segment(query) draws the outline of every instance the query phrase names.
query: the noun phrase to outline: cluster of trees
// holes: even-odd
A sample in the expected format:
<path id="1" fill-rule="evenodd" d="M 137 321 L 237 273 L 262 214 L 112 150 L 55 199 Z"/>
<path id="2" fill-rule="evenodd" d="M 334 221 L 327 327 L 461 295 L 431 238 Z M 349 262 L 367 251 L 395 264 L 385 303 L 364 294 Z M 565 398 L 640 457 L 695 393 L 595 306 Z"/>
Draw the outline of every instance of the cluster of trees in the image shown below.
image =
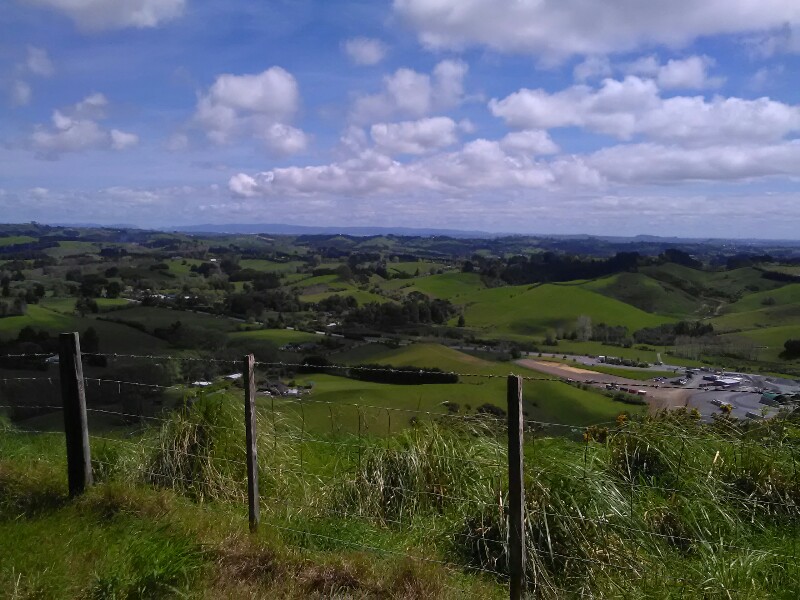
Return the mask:
<path id="1" fill-rule="evenodd" d="M 354 379 L 379 383 L 407 385 L 436 384 L 443 384 L 458 383 L 459 379 L 457 374 L 444 372 L 440 368 L 417 367 L 409 366 L 399 367 L 377 364 L 363 364 L 361 368 L 348 370 L 348 376 Z"/>
<path id="2" fill-rule="evenodd" d="M 304 305 L 295 294 L 283 289 L 256 291 L 229 294 L 226 300 L 225 307 L 230 314 L 250 316 L 257 318 L 265 311 L 286 312 L 296 312 L 304 309 Z"/>
<path id="3" fill-rule="evenodd" d="M 780 354 L 781 358 L 788 360 L 792 360 L 800 357 L 800 339 L 788 339 L 784 344 L 784 351 Z"/>
<path id="4" fill-rule="evenodd" d="M 174 322 L 168 327 L 154 329 L 152 334 L 166 341 L 173 347 L 187 349 L 211 349 L 225 347 L 226 338 L 225 334 L 216 330 L 201 327 L 186 325 L 179 320 Z"/>
<path id="5" fill-rule="evenodd" d="M 664 346 L 673 345 L 678 337 L 685 337 L 696 338 L 706 336 L 713 335 L 714 329 L 712 324 L 699 322 L 682 321 L 672 324 L 664 324 L 654 327 L 637 330 L 633 335 L 635 341 L 639 343 Z"/>
<path id="6" fill-rule="evenodd" d="M 457 309 L 449 300 L 431 299 L 427 296 L 418 292 L 413 292 L 399 304 L 389 302 L 385 303 L 369 303 L 359 308 L 352 310 L 346 317 L 347 323 L 382 329 L 390 329 L 419 324 L 444 324 L 453 316 L 457 314 Z"/>

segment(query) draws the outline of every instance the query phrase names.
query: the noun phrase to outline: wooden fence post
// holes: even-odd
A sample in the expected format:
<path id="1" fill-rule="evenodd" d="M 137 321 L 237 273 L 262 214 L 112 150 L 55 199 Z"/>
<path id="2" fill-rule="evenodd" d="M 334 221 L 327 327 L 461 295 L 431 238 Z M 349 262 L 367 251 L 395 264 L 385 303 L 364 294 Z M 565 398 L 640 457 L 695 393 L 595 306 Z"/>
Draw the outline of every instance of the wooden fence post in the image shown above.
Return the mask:
<path id="1" fill-rule="evenodd" d="M 67 457 L 69 496 L 73 497 L 81 494 L 93 483 L 92 474 L 83 374 L 80 349 L 79 334 L 75 333 L 64 333 L 60 335 L 59 365 Z"/>
<path id="2" fill-rule="evenodd" d="M 509 375 L 507 382 L 509 494 L 509 528 L 508 553 L 510 584 L 510 600 L 521 600 L 525 587 L 525 546 L 524 513 L 525 508 L 523 474 L 523 435 L 522 380 L 520 376 Z"/>
<path id="3" fill-rule="evenodd" d="M 244 368 L 243 373 L 245 389 L 245 416 L 246 438 L 248 490 L 249 525 L 250 532 L 256 533 L 260 520 L 257 460 L 257 447 L 255 401 L 256 391 L 254 365 L 254 355 L 250 354 L 244 358 Z"/>

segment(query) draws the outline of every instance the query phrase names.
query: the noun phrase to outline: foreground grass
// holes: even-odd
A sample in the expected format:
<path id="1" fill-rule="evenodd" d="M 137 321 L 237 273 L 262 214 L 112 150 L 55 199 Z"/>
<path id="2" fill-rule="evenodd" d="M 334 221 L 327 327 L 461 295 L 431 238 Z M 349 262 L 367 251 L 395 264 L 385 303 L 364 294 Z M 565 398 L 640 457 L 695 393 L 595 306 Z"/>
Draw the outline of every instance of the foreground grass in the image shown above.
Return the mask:
<path id="1" fill-rule="evenodd" d="M 262 528 L 252 537 L 246 531 L 244 449 L 240 409 L 220 396 L 209 396 L 172 415 L 161 425 L 118 440 L 93 439 L 93 465 L 98 485 L 76 501 L 65 498 L 64 462 L 61 437 L 21 434 L 6 424 L 0 440 L 0 588 L 11 598 L 315 598 L 498 598 L 506 596 L 506 448 L 503 424 L 488 418 L 443 418 L 383 438 L 343 434 L 311 435 L 279 416 L 262 415 L 258 427 Z M 791 417 L 757 424 L 720 419 L 707 426 L 685 410 L 631 421 L 621 416 L 615 428 L 588 427 L 579 442 L 537 428 L 526 433 L 526 517 L 529 593 L 536 598 L 796 598 L 800 583 L 800 563 L 796 560 L 797 526 L 800 522 L 800 489 L 795 456 L 800 446 L 800 425 Z"/>

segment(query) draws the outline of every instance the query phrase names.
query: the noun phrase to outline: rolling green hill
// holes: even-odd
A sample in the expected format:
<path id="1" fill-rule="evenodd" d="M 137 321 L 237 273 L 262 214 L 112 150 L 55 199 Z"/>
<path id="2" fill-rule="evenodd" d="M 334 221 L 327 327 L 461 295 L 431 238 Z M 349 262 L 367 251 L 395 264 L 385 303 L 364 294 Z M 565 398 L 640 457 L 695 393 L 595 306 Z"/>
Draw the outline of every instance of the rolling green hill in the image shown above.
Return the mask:
<path id="1" fill-rule="evenodd" d="M 633 331 L 645 327 L 650 327 L 675 320 L 669 317 L 650 314 L 640 309 L 582 287 L 546 284 L 539 286 L 522 286 L 493 288 L 476 292 L 464 298 L 466 305 L 465 317 L 468 326 L 482 329 L 488 334 L 494 333 L 524 335 L 543 335 L 558 327 L 569 329 L 573 327 L 577 318 L 582 315 L 588 315 L 594 323 L 605 323 L 609 325 L 622 325 Z"/>
<path id="2" fill-rule="evenodd" d="M 672 285 L 662 281 L 658 281 L 640 273 L 620 273 L 615 275 L 595 280 L 584 284 L 585 288 L 636 307 L 646 312 L 655 313 L 677 317 L 684 317 L 694 315 L 700 310 L 703 304 L 699 299 Z"/>

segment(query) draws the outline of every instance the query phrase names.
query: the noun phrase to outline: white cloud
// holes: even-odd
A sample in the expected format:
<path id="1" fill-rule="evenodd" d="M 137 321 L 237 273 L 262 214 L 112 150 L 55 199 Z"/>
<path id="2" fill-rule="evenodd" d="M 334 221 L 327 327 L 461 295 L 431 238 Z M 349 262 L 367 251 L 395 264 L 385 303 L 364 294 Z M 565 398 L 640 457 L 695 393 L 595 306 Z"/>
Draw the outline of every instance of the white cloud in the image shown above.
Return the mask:
<path id="1" fill-rule="evenodd" d="M 229 188 L 232 193 L 238 196 L 245 197 L 253 197 L 259 195 L 259 185 L 255 178 L 243 173 L 238 173 L 230 178 L 229 183 Z"/>
<path id="2" fill-rule="evenodd" d="M 381 62 L 386 55 L 387 49 L 384 43 L 377 39 L 362 37 L 347 39 L 343 45 L 343 49 L 354 64 L 368 66 L 375 65 Z"/>
<path id="3" fill-rule="evenodd" d="M 701 148 L 688 148 L 649 143 L 621 145 L 603 149 L 585 158 L 586 164 L 601 173 L 610 180 L 623 183 L 666 183 L 700 181 L 732 181 L 762 178 L 772 176 L 800 176 L 800 140 L 761 145 L 749 144 L 722 144 Z"/>
<path id="4" fill-rule="evenodd" d="M 305 150 L 308 145 L 308 137 L 302 130 L 280 123 L 274 123 L 268 127 L 263 133 L 263 138 L 267 146 L 275 156 L 286 156 L 299 153 Z"/>
<path id="5" fill-rule="evenodd" d="M 500 142 L 500 146 L 507 152 L 511 154 L 518 153 L 538 155 L 545 155 L 559 153 L 559 148 L 546 132 L 541 130 L 524 130 L 507 134 Z"/>
<path id="6" fill-rule="evenodd" d="M 122 150 L 136 145 L 139 139 L 137 135 L 116 129 L 106 130 L 97 122 L 105 117 L 104 110 L 108 103 L 104 95 L 95 93 L 68 108 L 54 111 L 52 115 L 52 127 L 37 125 L 30 137 L 30 146 L 40 158 L 54 159 L 66 153 L 78 152 L 95 149 L 109 149 Z"/>
<path id="7" fill-rule="evenodd" d="M 777 54 L 792 53 L 800 53 L 800 24 L 796 23 L 785 23 L 771 31 L 766 33 L 750 37 L 746 42 L 754 55 L 760 58 L 769 58 Z"/>
<path id="8" fill-rule="evenodd" d="M 10 99 L 12 106 L 25 106 L 31 101 L 32 91 L 30 85 L 26 82 L 22 80 L 16 80 L 11 84 L 10 93 Z"/>
<path id="9" fill-rule="evenodd" d="M 119 29 L 128 27 L 143 28 L 154 27 L 164 22 L 174 19 L 182 14 L 186 4 L 186 0 L 19 0 L 25 4 L 44 7 L 63 13 L 73 21 L 80 29 L 92 31 Z"/>
<path id="10" fill-rule="evenodd" d="M 25 68 L 33 74 L 44 77 L 50 77 L 54 72 L 54 67 L 45 49 L 38 48 L 33 46 L 27 46 L 27 57 L 25 63 Z"/>
<path id="11" fill-rule="evenodd" d="M 661 89 L 702 89 L 718 87 L 725 81 L 723 77 L 709 77 L 707 70 L 715 64 L 714 60 L 707 56 L 698 56 L 694 55 L 683 59 L 670 59 L 667 63 L 662 65 L 655 56 L 644 57 L 623 67 L 624 72 L 630 74 L 654 78 Z"/>
<path id="12" fill-rule="evenodd" d="M 274 66 L 260 73 L 240 75 L 224 74 L 219 76 L 207 92 L 198 99 L 194 120 L 206 133 L 209 139 L 220 144 L 228 143 L 238 138 L 260 138 L 270 151 L 280 154 L 296 153 L 305 149 L 307 144 L 307 136 L 300 130 L 286 124 L 294 115 L 299 108 L 300 96 L 296 80 L 290 73 L 280 67 Z"/>
<path id="13" fill-rule="evenodd" d="M 488 103 L 492 114 L 504 119 L 510 127 L 522 129 L 546 129 L 560 127 L 575 126 L 627 140 L 638 134 L 659 141 L 688 145 L 779 140 L 800 128 L 800 107 L 762 98 L 751 100 L 717 97 L 707 100 L 700 96 L 679 96 L 663 99 L 654 81 L 628 76 L 622 81 L 606 79 L 597 90 L 582 84 L 551 94 L 543 90 L 522 89 L 501 100 L 493 99 Z"/>
<path id="14" fill-rule="evenodd" d="M 463 96 L 463 80 L 468 70 L 466 63 L 458 60 L 443 60 L 436 65 L 431 76 L 406 68 L 400 68 L 391 75 L 384 77 L 383 89 L 380 93 L 357 98 L 350 117 L 356 122 L 367 123 L 388 119 L 395 115 L 417 118 L 428 116 L 432 111 L 454 106 L 460 102 Z"/>
<path id="15" fill-rule="evenodd" d="M 575 66 L 573 70 L 573 76 L 577 81 L 584 82 L 590 79 L 603 78 L 611 76 L 613 71 L 611 64 L 608 58 L 604 56 L 589 56 L 583 61 Z"/>
<path id="16" fill-rule="evenodd" d="M 116 150 L 123 150 L 137 145 L 139 141 L 138 135 L 121 131 L 113 128 L 110 132 L 111 143 L 111 147 Z"/>
<path id="17" fill-rule="evenodd" d="M 783 26 L 800 24 L 800 3 L 790 0 L 676 0 L 670 2 L 650 2 L 635 0 L 612 2 L 586 2 L 582 0 L 544 0 L 525 2 L 510 0 L 394 0 L 394 11 L 418 31 L 421 42 L 428 47 L 458 49 L 473 45 L 484 45 L 500 51 L 528 53 L 555 60 L 574 55 L 602 55 L 656 45 L 684 47 L 700 37 L 722 34 L 736 34 L 766 31 Z"/>
<path id="18" fill-rule="evenodd" d="M 457 134 L 458 125 L 451 119 L 447 117 L 435 117 L 412 121 L 408 121 L 396 123 L 380 123 L 372 125 L 370 134 L 377 147 L 382 151 L 391 155 L 398 154 L 423 154 L 433 150 L 440 149 L 456 143 L 458 139 Z"/>
<path id="19" fill-rule="evenodd" d="M 347 159 L 324 165 L 284 167 L 254 174 L 239 173 L 229 180 L 229 189 L 233 194 L 245 197 L 325 197 L 348 196 L 369 197 L 373 195 L 413 197 L 469 197 L 488 191 L 544 190 L 584 185 L 597 186 L 603 184 L 600 175 L 571 157 L 556 158 L 552 163 L 539 163 L 531 156 L 532 134 L 525 150 L 519 140 L 507 139 L 500 142 L 483 139 L 472 140 L 454 151 L 425 156 L 409 162 L 396 161 L 379 149 L 366 149 Z M 391 139 L 398 147 L 420 151 L 422 146 L 408 141 L 408 147 L 401 146 L 397 139 Z M 550 146 L 538 150 L 551 151 Z"/>

